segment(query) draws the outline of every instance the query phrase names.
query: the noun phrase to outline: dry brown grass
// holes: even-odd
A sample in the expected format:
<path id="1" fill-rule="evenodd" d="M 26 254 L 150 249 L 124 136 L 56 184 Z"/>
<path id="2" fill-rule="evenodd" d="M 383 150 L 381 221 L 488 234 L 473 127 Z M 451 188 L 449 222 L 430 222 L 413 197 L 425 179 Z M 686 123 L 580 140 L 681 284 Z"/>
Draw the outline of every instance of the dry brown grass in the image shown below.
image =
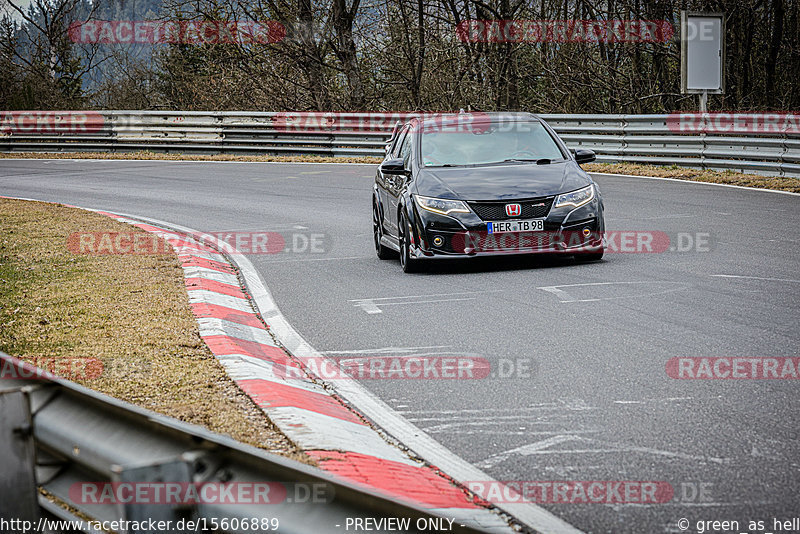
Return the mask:
<path id="1" fill-rule="evenodd" d="M 198 325 L 190 309 L 181 266 L 175 253 L 152 255 L 76 255 L 67 249 L 67 237 L 74 232 L 144 232 L 136 228 L 93 212 L 47 203 L 0 199 L 0 350 L 34 363 L 56 359 L 98 358 L 103 364 L 102 374 L 76 380 L 83 385 L 125 401 L 230 436 L 237 440 L 309 463 L 314 463 L 273 425 L 266 415 L 236 386 L 199 336 Z"/>
<path id="2" fill-rule="evenodd" d="M 597 172 L 670 178 L 691 181 L 716 183 L 795 192 L 800 193 L 800 179 L 787 177 L 771 177 L 752 174 L 747 174 L 730 171 L 713 171 L 692 169 L 675 166 L 663 166 L 632 164 L 616 164 L 594 163 L 581 166 L 588 172 Z"/>

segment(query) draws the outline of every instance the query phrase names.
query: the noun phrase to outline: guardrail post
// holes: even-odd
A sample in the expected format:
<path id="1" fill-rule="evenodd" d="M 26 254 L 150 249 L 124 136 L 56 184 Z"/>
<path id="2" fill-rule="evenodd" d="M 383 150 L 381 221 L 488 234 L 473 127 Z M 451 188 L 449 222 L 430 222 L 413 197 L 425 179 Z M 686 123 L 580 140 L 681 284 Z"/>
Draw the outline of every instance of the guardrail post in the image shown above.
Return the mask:
<path id="1" fill-rule="evenodd" d="M 153 531 L 148 526 L 148 522 L 164 522 L 169 525 L 168 529 L 159 528 L 159 532 L 169 532 L 179 534 L 192 531 L 179 527 L 180 519 L 194 519 L 195 504 L 170 504 L 166 484 L 176 483 L 180 485 L 178 492 L 182 495 L 187 494 L 187 486 L 192 483 L 192 469 L 189 461 L 181 458 L 172 461 L 134 467 L 112 466 L 112 484 L 119 484 L 118 488 L 119 496 L 126 497 L 122 492 L 122 485 L 130 483 L 130 488 L 124 489 L 131 497 L 128 502 L 121 504 L 120 517 L 125 520 L 141 524 L 142 530 L 126 530 L 123 534 L 148 534 Z M 136 496 L 136 489 L 149 484 L 160 484 L 159 489 L 143 492 L 146 496 L 141 502 Z"/>
<path id="2" fill-rule="evenodd" d="M 29 398 L 26 388 L 0 391 L 0 420 L 3 424 L 0 434 L 0 449 L 4 457 L 0 461 L 0 495 L 6 496 L 0 500 L 0 518 L 7 521 L 14 520 L 37 522 L 39 517 L 38 495 L 35 474 L 35 458 Z"/>
<path id="3" fill-rule="evenodd" d="M 789 134 L 789 123 L 787 120 L 784 124 L 784 126 L 781 138 L 782 144 L 782 151 L 779 160 L 779 176 L 787 176 L 783 165 L 788 162 L 786 160 L 786 156 L 789 150 L 788 146 Z"/>

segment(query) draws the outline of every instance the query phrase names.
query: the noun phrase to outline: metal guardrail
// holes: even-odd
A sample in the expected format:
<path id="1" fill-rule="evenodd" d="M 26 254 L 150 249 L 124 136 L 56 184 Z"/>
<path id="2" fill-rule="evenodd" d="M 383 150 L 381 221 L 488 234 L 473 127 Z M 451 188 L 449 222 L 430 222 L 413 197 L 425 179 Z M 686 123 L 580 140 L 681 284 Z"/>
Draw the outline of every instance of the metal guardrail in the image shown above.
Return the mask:
<path id="1" fill-rule="evenodd" d="M 45 520 L 77 521 L 88 516 L 93 521 L 117 521 L 126 528 L 111 528 L 123 534 L 155 532 L 146 521 L 171 521 L 168 528 L 157 528 L 158 532 L 194 532 L 188 521 L 207 526 L 217 525 L 213 532 L 252 534 L 258 532 L 312 533 L 345 532 L 345 525 L 358 519 L 408 518 L 413 529 L 418 520 L 443 521 L 440 517 L 353 485 L 346 484 L 310 466 L 248 446 L 200 428 L 124 403 L 62 379 L 43 376 L 37 368 L 0 352 L 0 448 L 5 456 L 0 464 L 0 526 L 2 532 L 47 532 Z M 133 495 L 135 490 L 115 491 L 114 498 L 94 499 L 115 484 L 135 488 L 167 483 L 200 486 L 212 484 L 238 488 L 271 486 L 266 496 L 275 495 L 275 488 L 286 490 L 267 504 L 245 504 L 241 498 L 174 504 L 155 503 L 152 499 L 119 498 Z M 98 532 L 97 525 L 86 519 L 79 529 L 50 528 L 50 532 Z M 453 531 L 464 533 L 480 532 L 453 522 Z M 378 532 L 398 531 L 373 522 L 371 526 Z M 92 499 L 81 498 L 88 482 Z M 68 505 L 68 509 L 47 498 L 45 493 Z M 23 520 L 35 528 L 23 529 Z M 251 528 L 254 519 L 260 528 Z"/>
<path id="2" fill-rule="evenodd" d="M 0 151 L 75 152 L 85 151 L 114 152 L 144 151 L 197 154 L 244 154 L 344 156 L 382 156 L 384 144 L 395 122 L 414 114 L 408 113 L 339 113 L 203 112 L 102 111 L 98 112 L 0 112 Z M 705 131 L 692 134 L 674 131 L 670 126 L 671 115 L 579 115 L 545 114 L 540 116 L 548 122 L 569 146 L 593 149 L 599 162 L 612 163 L 623 162 L 679 166 L 800 177 L 800 132 L 797 128 L 751 133 L 744 135 L 726 135 Z M 89 117 L 82 128 L 58 128 L 57 123 L 71 114 L 84 114 Z M 795 125 L 800 124 L 800 116 L 791 115 Z M 739 114 L 740 119 L 753 115 Z"/>

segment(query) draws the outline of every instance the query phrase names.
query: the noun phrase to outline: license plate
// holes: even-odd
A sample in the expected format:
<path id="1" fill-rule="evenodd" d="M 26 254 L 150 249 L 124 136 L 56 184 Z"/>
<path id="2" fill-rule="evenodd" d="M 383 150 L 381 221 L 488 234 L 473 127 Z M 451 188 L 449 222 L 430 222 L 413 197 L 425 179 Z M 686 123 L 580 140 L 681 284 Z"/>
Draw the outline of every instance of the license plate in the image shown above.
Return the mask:
<path id="1" fill-rule="evenodd" d="M 487 228 L 489 234 L 497 233 L 516 232 L 544 231 L 544 219 L 530 219 L 528 220 L 515 220 L 507 221 L 487 222 Z"/>

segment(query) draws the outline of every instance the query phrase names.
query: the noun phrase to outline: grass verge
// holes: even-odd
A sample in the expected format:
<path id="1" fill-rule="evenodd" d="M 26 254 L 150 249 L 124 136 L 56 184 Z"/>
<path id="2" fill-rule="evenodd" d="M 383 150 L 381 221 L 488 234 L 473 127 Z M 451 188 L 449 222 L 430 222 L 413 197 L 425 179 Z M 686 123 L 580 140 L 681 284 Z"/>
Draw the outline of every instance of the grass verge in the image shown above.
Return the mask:
<path id="1" fill-rule="evenodd" d="M 50 369 L 83 385 L 122 400 L 230 436 L 239 441 L 308 463 L 315 463 L 278 430 L 252 400 L 237 387 L 201 339 L 196 321 L 189 307 L 182 269 L 176 255 L 166 246 L 167 254 L 74 255 L 67 247 L 68 236 L 75 232 L 129 232 L 149 234 L 132 226 L 92 212 L 50 203 L 0 199 L 0 350 Z M 100 373 L 82 372 L 81 363 L 93 359 L 103 362 Z"/>

